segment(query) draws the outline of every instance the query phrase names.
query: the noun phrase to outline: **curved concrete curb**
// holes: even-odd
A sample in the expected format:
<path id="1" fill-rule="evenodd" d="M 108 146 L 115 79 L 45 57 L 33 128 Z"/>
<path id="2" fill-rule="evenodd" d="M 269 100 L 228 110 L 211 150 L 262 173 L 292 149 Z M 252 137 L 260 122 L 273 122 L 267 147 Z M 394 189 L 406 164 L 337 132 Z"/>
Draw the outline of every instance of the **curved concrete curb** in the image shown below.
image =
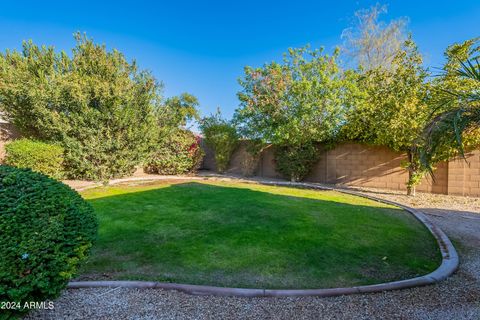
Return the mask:
<path id="1" fill-rule="evenodd" d="M 171 289 L 197 295 L 239 296 L 246 297 L 303 296 L 318 296 L 323 297 L 362 293 L 369 293 L 401 289 L 433 284 L 446 278 L 457 270 L 459 262 L 459 257 L 452 243 L 443 231 L 430 222 L 424 214 L 417 210 L 392 201 L 382 199 L 349 190 L 326 187 L 314 184 L 267 180 L 262 181 L 239 179 L 235 179 L 242 182 L 281 186 L 298 187 L 325 190 L 330 190 L 362 197 L 399 207 L 410 213 L 423 224 L 434 236 L 439 246 L 442 256 L 442 263 L 438 268 L 429 274 L 414 278 L 403 280 L 371 285 L 341 288 L 315 289 L 258 289 L 221 287 L 158 282 L 138 281 L 88 281 L 70 282 L 67 288 L 87 288 L 110 287 L 141 288 L 152 288 Z M 113 180 L 109 184 L 116 184 L 135 181 L 172 180 L 227 180 L 223 178 L 211 177 L 170 177 L 160 176 L 151 178 L 129 178 Z M 99 186 L 99 184 L 77 189 L 80 191 Z M 226 178 L 232 180 L 236 178 Z"/>

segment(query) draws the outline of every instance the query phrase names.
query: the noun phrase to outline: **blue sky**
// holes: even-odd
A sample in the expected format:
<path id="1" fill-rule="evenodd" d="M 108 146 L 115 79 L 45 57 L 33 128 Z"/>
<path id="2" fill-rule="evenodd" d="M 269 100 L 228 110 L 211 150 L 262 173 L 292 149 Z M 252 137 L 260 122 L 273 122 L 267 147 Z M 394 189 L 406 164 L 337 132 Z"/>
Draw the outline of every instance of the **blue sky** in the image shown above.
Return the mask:
<path id="1" fill-rule="evenodd" d="M 220 107 L 225 116 L 230 117 L 238 104 L 236 93 L 238 89 L 237 80 L 242 74 L 244 65 L 257 66 L 273 60 L 280 60 L 282 53 L 290 47 L 302 46 L 308 43 L 315 47 L 323 46 L 329 51 L 341 42 L 340 36 L 343 29 L 349 26 L 356 10 L 374 5 L 377 1 L 251 1 L 158 1 L 111 1 L 4 1 L 0 11 L 0 50 L 20 48 L 22 39 L 32 39 L 39 44 L 53 45 L 60 50 L 70 50 L 74 43 L 72 35 L 75 31 L 85 32 L 97 42 L 106 44 L 108 48 L 115 48 L 121 51 L 130 59 L 135 58 L 142 69 L 150 69 L 157 78 L 165 83 L 165 96 L 177 95 L 183 92 L 190 92 L 200 99 L 202 115 L 207 115 Z M 394 0 L 380 3 L 388 5 L 388 13 L 382 18 L 386 20 L 401 17 L 408 17 L 410 30 L 424 55 L 426 66 L 440 67 L 443 60 L 443 51 L 449 44 L 480 36 L 480 0 L 448 1 Z"/>

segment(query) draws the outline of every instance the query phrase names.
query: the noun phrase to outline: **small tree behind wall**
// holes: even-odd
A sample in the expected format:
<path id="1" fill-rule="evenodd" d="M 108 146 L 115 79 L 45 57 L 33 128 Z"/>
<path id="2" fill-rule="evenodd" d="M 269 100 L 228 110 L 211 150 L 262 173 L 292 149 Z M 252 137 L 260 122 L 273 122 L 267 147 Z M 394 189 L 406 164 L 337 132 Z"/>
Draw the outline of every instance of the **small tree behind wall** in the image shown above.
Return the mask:
<path id="1" fill-rule="evenodd" d="M 367 9 L 363 9 L 356 11 L 353 25 L 342 32 L 342 38 L 344 42 L 341 48 L 343 52 L 353 64 L 360 65 L 365 70 L 371 70 L 380 67 L 387 69 L 395 68 L 393 61 L 397 53 L 401 48 L 407 37 L 406 27 L 408 23 L 408 18 L 400 18 L 386 22 L 380 20 L 380 16 L 387 12 L 387 5 L 381 5 L 377 4 Z"/>
<path id="2" fill-rule="evenodd" d="M 168 98 L 156 111 L 156 115 L 158 130 L 154 145 L 144 163 L 144 171 L 149 173 L 173 175 L 178 174 L 193 173 L 200 167 L 204 154 L 199 145 L 199 138 L 194 133 L 187 129 L 187 124 L 191 121 L 200 119 L 198 109 L 199 103 L 196 97 L 188 93 L 182 93 L 181 95 Z"/>

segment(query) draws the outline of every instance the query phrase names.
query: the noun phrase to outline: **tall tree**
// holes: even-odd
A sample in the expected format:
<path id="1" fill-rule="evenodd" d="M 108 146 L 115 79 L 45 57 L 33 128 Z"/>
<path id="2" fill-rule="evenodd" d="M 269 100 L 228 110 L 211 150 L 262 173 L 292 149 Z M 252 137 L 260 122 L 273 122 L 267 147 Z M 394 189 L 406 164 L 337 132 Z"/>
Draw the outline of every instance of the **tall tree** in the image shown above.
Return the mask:
<path id="1" fill-rule="evenodd" d="M 428 85 L 426 81 L 427 73 L 422 64 L 422 57 L 419 53 L 416 44 L 409 38 L 392 59 L 391 68 L 378 67 L 367 71 L 359 79 L 359 85 L 363 90 L 363 99 L 360 99 L 355 107 L 351 108 L 347 116 L 347 120 L 341 131 L 345 139 L 364 142 L 369 144 L 386 146 L 398 151 L 407 153 L 409 159 L 405 165 L 409 174 L 407 186 L 408 194 L 415 195 L 415 187 L 420 181 L 425 172 L 421 166 L 418 155 L 419 139 L 423 129 L 431 114 L 429 107 L 426 102 L 428 91 Z"/>
<path id="2" fill-rule="evenodd" d="M 280 171 L 294 180 L 302 179 L 308 172 L 309 166 L 315 162 L 316 158 L 315 147 L 317 143 L 323 143 L 333 141 L 343 120 L 346 108 L 351 104 L 349 90 L 354 83 L 351 79 L 351 72 L 343 73 L 337 62 L 339 52 L 337 48 L 332 55 L 325 54 L 322 49 L 313 50 L 305 47 L 298 49 L 290 49 L 285 56 L 282 64 L 274 62 L 255 69 L 250 67 L 245 67 L 245 75 L 239 82 L 243 89 L 238 93 L 240 107 L 235 111 L 234 120 L 244 137 L 254 140 L 261 141 L 266 144 L 275 144 L 278 151 L 284 154 L 277 157 L 277 166 Z"/>
<path id="3" fill-rule="evenodd" d="M 380 15 L 387 12 L 387 7 L 378 4 L 368 9 L 363 9 L 355 12 L 355 20 L 352 27 L 345 29 L 342 34 L 344 42 L 342 49 L 345 54 L 355 62 L 356 66 L 360 66 L 365 70 L 371 70 L 379 67 L 388 68 L 394 67 L 393 60 L 403 43 L 407 39 L 406 27 L 408 20 L 404 18 L 393 20 L 388 23 L 379 20 Z"/>
<path id="4" fill-rule="evenodd" d="M 38 139 L 57 142 L 65 148 L 65 158 L 68 174 L 71 178 L 96 179 L 105 179 L 130 174 L 146 154 L 156 134 L 156 122 L 154 114 L 161 100 L 160 92 L 162 87 L 149 72 L 138 70 L 136 63 L 127 61 L 123 54 L 115 50 L 108 52 L 105 46 L 96 44 L 85 36 L 78 33 L 75 35 L 76 43 L 71 55 L 64 52 L 56 52 L 54 47 L 38 46 L 31 42 L 24 42 L 22 52 L 10 51 L 0 54 L 0 107 L 9 121 L 13 123 L 24 135 Z"/>
<path id="5" fill-rule="evenodd" d="M 235 113 L 234 118 L 244 136 L 254 139 L 260 139 L 267 143 L 297 145 L 311 141 L 320 142 L 331 140 L 336 133 L 343 119 L 346 108 L 350 103 L 348 89 L 352 84 L 350 80 L 350 73 L 343 74 L 337 63 L 339 51 L 337 50 L 331 55 L 324 54 L 323 49 L 313 50 L 306 48 L 292 49 L 285 55 L 283 64 L 273 62 L 260 68 L 245 67 L 245 76 L 239 82 L 243 89 L 238 93 L 240 106 Z"/>

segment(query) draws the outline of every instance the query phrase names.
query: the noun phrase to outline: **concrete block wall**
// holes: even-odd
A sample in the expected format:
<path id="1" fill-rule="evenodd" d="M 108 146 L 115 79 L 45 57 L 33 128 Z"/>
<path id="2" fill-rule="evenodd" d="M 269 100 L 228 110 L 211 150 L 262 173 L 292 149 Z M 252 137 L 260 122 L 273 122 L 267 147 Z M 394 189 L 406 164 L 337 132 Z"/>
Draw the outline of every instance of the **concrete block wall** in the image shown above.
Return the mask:
<path id="1" fill-rule="evenodd" d="M 448 194 L 468 196 L 479 197 L 480 195 L 480 150 L 476 150 L 465 155 L 465 159 L 461 158 L 453 160 L 448 162 Z"/>
<path id="2" fill-rule="evenodd" d="M 408 173 L 402 166 L 402 162 L 407 161 L 406 154 L 396 152 L 385 147 L 371 146 L 355 143 L 344 143 L 331 150 L 323 152 L 311 172 L 306 178 L 305 181 L 333 184 L 340 184 L 352 186 L 380 188 L 394 190 L 406 190 L 406 183 L 408 179 Z M 418 191 L 442 194 L 447 194 L 480 197 L 480 151 L 475 151 L 467 155 L 467 161 L 460 159 L 439 163 L 436 168 L 434 181 L 431 177 L 426 177 L 417 188 Z M 256 172 L 258 176 L 269 178 L 282 178 L 276 170 L 274 155 L 274 147 L 269 147 L 263 153 Z M 245 149 L 241 146 L 233 155 L 228 173 L 241 174 L 241 167 L 242 159 Z M 207 148 L 207 156 L 204 162 L 204 169 L 214 170 L 213 152 Z"/>
<path id="3" fill-rule="evenodd" d="M 346 185 L 389 189 L 394 190 L 405 190 L 408 179 L 408 174 L 406 170 L 402 168 L 402 163 L 407 160 L 406 154 L 395 152 L 385 147 L 371 146 L 353 143 L 347 143 L 337 146 L 335 149 L 327 151 L 322 154 L 320 159 L 306 180 L 313 182 L 320 182 L 332 184 L 342 184 Z M 447 167 L 446 163 L 440 163 L 437 167 L 435 181 L 430 178 L 425 178 L 417 188 L 420 191 L 438 193 L 447 193 Z"/>
<path id="4" fill-rule="evenodd" d="M 246 143 L 241 141 L 240 141 L 238 146 L 232 155 L 230 161 L 228 169 L 227 168 L 227 173 L 234 174 L 238 174 L 238 175 L 243 173 L 242 166 L 244 160 L 247 154 L 246 147 Z M 202 139 L 200 145 L 203 150 L 204 150 L 205 154 L 201 168 L 207 170 L 216 171 L 216 165 L 214 155 L 214 151 L 209 147 L 205 144 Z"/>
<path id="5" fill-rule="evenodd" d="M 233 154 L 232 154 L 227 172 L 227 173 L 234 174 L 242 174 L 243 172 L 242 168 L 244 159 L 248 156 L 246 148 L 246 143 L 241 141 Z"/>
<path id="6" fill-rule="evenodd" d="M 276 171 L 276 167 L 274 155 L 275 155 L 274 151 L 274 147 L 271 146 L 264 150 L 262 154 L 261 158 L 259 162 L 259 168 L 257 169 L 258 175 L 259 176 L 269 178 L 282 178 L 281 174 Z"/>
<path id="7" fill-rule="evenodd" d="M 207 170 L 216 171 L 216 165 L 214 155 L 214 151 L 210 147 L 206 145 L 205 141 L 202 138 L 200 141 L 200 147 L 203 149 L 204 153 L 204 157 L 200 169 Z"/>

